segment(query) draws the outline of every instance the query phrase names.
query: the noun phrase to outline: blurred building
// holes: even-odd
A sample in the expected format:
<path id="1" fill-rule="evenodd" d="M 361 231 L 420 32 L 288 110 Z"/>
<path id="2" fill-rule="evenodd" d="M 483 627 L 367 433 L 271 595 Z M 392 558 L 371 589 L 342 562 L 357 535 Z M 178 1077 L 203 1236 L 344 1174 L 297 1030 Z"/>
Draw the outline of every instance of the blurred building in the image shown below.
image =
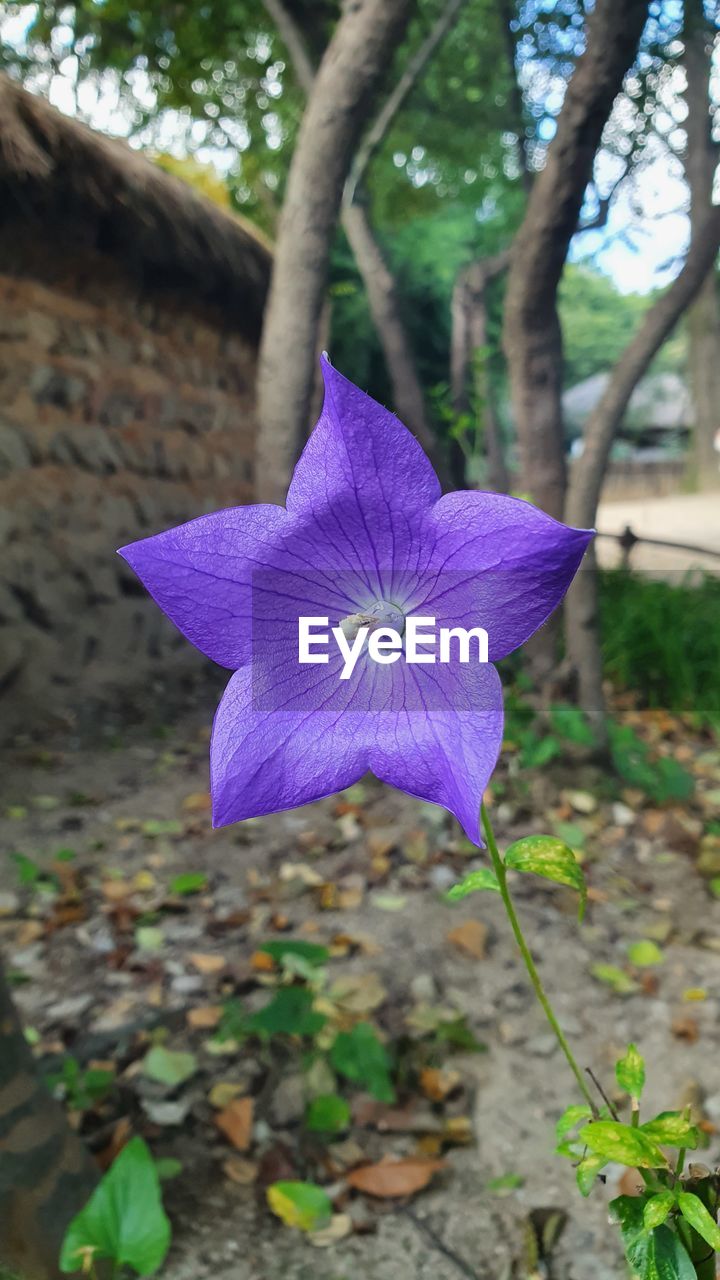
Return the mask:
<path id="1" fill-rule="evenodd" d="M 692 398 L 685 380 L 677 373 L 663 372 L 646 376 L 636 387 L 614 443 L 603 492 L 605 499 L 676 493 L 682 485 L 690 436 L 694 421 Z M 571 458 L 582 454 L 584 425 L 603 395 L 610 378 L 610 373 L 598 373 L 569 388 L 563 395 L 564 418 L 570 443 Z"/>
<path id="2" fill-rule="evenodd" d="M 248 226 L 126 146 L 96 134 L 0 76 L 0 735 L 51 715 L 73 722 L 100 702 L 142 687 L 146 699 L 155 673 L 172 674 L 176 650 L 190 662 L 188 649 L 143 592 L 114 550 L 124 543 L 217 507 L 249 501 L 253 493 L 254 383 L 256 354 L 271 262 L 270 249 Z"/>

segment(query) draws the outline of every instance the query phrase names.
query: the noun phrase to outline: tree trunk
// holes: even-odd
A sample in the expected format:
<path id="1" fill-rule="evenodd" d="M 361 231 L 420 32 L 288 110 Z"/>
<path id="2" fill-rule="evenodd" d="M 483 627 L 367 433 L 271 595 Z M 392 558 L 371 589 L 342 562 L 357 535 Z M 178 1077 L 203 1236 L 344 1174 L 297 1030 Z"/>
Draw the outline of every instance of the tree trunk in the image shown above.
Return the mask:
<path id="1" fill-rule="evenodd" d="M 359 203 L 353 203 L 343 208 L 342 223 L 366 290 L 373 323 L 380 340 L 392 387 L 393 407 L 403 422 L 416 436 L 425 450 L 432 459 L 445 488 L 451 487 L 444 458 L 427 414 L 425 399 L 400 308 L 396 282 L 372 229 L 365 207 Z"/>
<path id="2" fill-rule="evenodd" d="M 488 347 L 487 289 L 490 283 L 507 269 L 510 258 L 509 251 L 503 251 L 489 258 L 476 261 L 460 271 L 454 286 L 451 305 L 451 321 L 450 382 L 452 407 L 456 416 L 472 412 L 469 388 L 474 359 L 478 351 Z M 477 402 L 482 405 L 489 487 L 498 492 L 509 493 L 510 483 L 493 391 L 487 363 L 473 370 Z M 453 460 L 458 474 L 453 477 L 460 488 L 465 482 L 465 458 L 458 447 L 459 458 Z"/>
<path id="3" fill-rule="evenodd" d="M 283 502 L 310 413 L 318 326 L 322 307 L 330 251 L 345 180 L 377 84 L 389 64 L 409 18 L 413 0 L 348 0 L 316 74 L 293 154 L 277 238 L 273 272 L 261 344 L 258 374 L 258 431 L 256 493 L 259 501 Z"/>
<path id="4" fill-rule="evenodd" d="M 475 358 L 474 377 L 478 405 L 482 404 L 483 428 L 489 488 L 499 493 L 508 493 L 510 486 L 509 474 L 507 469 L 499 420 L 497 415 L 493 388 L 487 357 L 478 362 L 478 353 L 488 350 L 488 288 L 491 282 L 506 269 L 509 261 L 509 253 L 505 252 L 473 264 L 467 276 L 470 311 L 469 332 L 471 359 Z"/>
<path id="5" fill-rule="evenodd" d="M 715 434 L 720 428 L 720 305 L 716 272 L 711 268 L 688 314 L 689 370 L 694 412 L 694 426 L 689 471 L 692 484 L 701 490 L 720 487 L 720 459 L 714 449 Z M 712 202 L 713 186 L 719 151 L 713 140 L 710 115 L 713 32 L 705 16 L 702 0 L 686 0 L 684 64 L 687 78 L 686 99 L 688 110 L 686 125 L 687 142 L 684 165 L 691 198 L 691 236 L 697 233 Z"/>
<path id="6" fill-rule="evenodd" d="M 24 1280 L 60 1280 L 58 1262 L 61 1245 L 69 1222 L 89 1198 L 97 1178 L 97 1171 L 85 1148 L 69 1126 L 62 1108 L 53 1100 L 41 1082 L 0 967 L 0 1265 Z"/>
<path id="7" fill-rule="evenodd" d="M 567 523 L 581 527 L 592 527 L 595 521 L 600 494 L 613 440 L 626 411 L 632 393 L 660 348 L 684 312 L 697 296 L 714 264 L 720 245 L 720 207 L 711 207 L 702 225 L 694 234 L 683 269 L 670 287 L 647 312 L 638 332 L 615 367 L 604 393 L 584 426 L 584 450 L 573 466 L 566 511 Z M 597 626 L 597 588 L 594 560 L 590 558 L 577 576 L 566 599 L 566 634 L 569 657 L 578 677 L 580 704 L 603 741 L 605 710 L 601 678 L 600 642 Z"/>
<path id="8" fill-rule="evenodd" d="M 504 343 L 508 362 L 512 403 L 521 457 L 521 485 L 545 511 L 560 519 L 564 505 L 566 475 L 562 412 L 562 339 L 557 307 L 557 289 L 605 125 L 627 70 L 632 63 L 648 10 L 647 0 L 598 0 L 587 21 L 587 43 L 569 83 L 544 166 L 532 183 L 525 218 L 513 244 L 505 310 Z"/>

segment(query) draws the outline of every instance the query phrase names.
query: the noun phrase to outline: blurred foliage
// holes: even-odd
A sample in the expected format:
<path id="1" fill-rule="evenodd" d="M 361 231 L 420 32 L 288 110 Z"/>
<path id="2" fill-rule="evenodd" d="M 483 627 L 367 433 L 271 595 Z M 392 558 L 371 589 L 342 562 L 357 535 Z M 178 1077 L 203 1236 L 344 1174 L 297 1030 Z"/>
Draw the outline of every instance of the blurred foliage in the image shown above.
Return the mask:
<path id="1" fill-rule="evenodd" d="M 471 261 L 506 247 L 521 220 L 526 200 L 521 168 L 539 169 L 571 69 L 583 44 L 586 6 L 579 0 L 468 1 L 372 160 L 366 186 L 374 227 L 395 274 L 404 318 L 438 430 L 447 431 L 451 293 L 457 272 Z M 99 101 L 111 103 L 115 129 L 120 118 L 135 141 L 160 155 L 157 161 L 220 204 L 239 209 L 271 236 L 275 230 L 304 101 L 286 50 L 259 0 L 73 0 L 16 0 L 5 8 L 15 35 L 2 46 L 2 63 L 43 92 L 58 75 L 71 85 L 77 109 L 92 117 Z M 679 8 L 653 0 L 640 55 L 606 131 L 602 179 L 588 190 L 584 218 L 591 218 L 621 172 L 637 173 L 660 153 L 670 156 L 682 145 L 682 129 L 658 127 L 669 112 L 660 109 L 681 51 Z M 566 345 L 566 387 L 613 365 L 653 298 L 619 294 L 611 282 L 590 267 L 569 266 L 560 293 Z M 371 322 L 364 290 L 344 236 L 338 235 L 331 272 L 333 358 L 349 376 L 386 404 L 391 397 L 383 356 Z M 315 61 L 319 61 L 340 10 L 339 0 L 293 0 L 288 6 Z M 509 429 L 500 329 L 504 281 L 492 287 L 487 361 L 506 435 Z M 387 84 L 393 84 L 443 8 L 443 0 L 419 0 L 417 13 L 397 54 Z M 685 341 L 682 332 L 667 343 L 656 367 L 677 370 L 684 364 Z M 519 98 L 513 59 L 524 91 Z"/>
<path id="2" fill-rule="evenodd" d="M 560 309 L 564 332 L 565 386 L 570 387 L 597 373 L 609 370 L 619 358 L 657 295 L 620 294 L 609 278 L 585 266 L 571 266 L 565 270 L 560 289 Z M 653 366 L 653 371 L 683 372 L 686 342 L 684 329 L 679 329 L 665 344 Z"/>
<path id="3" fill-rule="evenodd" d="M 720 579 L 706 574 L 699 585 L 691 583 L 689 578 L 672 582 L 651 579 L 648 575 L 621 570 L 600 573 L 600 608 L 604 666 L 607 674 L 619 687 L 637 689 L 649 706 L 666 708 L 672 711 L 695 711 L 702 721 L 720 725 Z"/>

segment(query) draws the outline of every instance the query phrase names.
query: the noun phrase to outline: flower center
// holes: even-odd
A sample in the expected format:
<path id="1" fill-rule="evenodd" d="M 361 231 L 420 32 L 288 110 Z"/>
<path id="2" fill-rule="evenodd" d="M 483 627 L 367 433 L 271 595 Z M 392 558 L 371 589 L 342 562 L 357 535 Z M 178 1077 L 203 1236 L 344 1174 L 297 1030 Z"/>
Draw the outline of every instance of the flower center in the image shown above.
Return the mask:
<path id="1" fill-rule="evenodd" d="M 368 606 L 366 610 L 348 616 L 341 621 L 340 626 L 345 636 L 352 641 L 361 627 L 367 627 L 372 631 L 382 628 L 390 628 L 402 635 L 405 628 L 405 617 L 401 609 L 393 603 L 380 598 Z"/>

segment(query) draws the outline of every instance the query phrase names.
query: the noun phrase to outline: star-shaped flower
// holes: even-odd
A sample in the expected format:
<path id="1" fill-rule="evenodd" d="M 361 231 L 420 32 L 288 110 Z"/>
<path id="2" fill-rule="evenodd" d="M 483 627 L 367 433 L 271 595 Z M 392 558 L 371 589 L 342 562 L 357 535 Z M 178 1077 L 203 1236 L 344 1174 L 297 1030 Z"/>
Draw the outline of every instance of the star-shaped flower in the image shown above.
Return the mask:
<path id="1" fill-rule="evenodd" d="M 211 788 L 214 826 L 302 805 L 346 788 L 369 771 L 402 790 L 445 807 L 456 815 L 470 839 L 480 844 L 479 806 L 502 744 L 503 714 L 500 680 L 493 664 L 521 645 L 541 626 L 565 594 L 593 534 L 563 526 L 526 502 L 494 493 L 460 491 L 443 496 L 433 468 L 415 439 L 396 418 L 322 360 L 326 402 L 294 473 L 285 506 L 257 505 L 222 510 L 125 547 L 120 552 L 179 630 L 210 659 L 234 671 L 216 714 L 211 743 Z M 365 638 L 380 627 L 403 637 L 409 617 L 434 617 L 437 627 L 485 628 L 490 662 L 460 661 L 459 645 L 452 646 L 450 662 L 407 663 L 404 649 L 386 663 L 374 661 L 365 647 L 349 678 L 341 678 L 345 659 L 333 641 L 322 664 L 299 662 L 299 618 L 325 618 L 352 643 L 362 627 Z"/>

